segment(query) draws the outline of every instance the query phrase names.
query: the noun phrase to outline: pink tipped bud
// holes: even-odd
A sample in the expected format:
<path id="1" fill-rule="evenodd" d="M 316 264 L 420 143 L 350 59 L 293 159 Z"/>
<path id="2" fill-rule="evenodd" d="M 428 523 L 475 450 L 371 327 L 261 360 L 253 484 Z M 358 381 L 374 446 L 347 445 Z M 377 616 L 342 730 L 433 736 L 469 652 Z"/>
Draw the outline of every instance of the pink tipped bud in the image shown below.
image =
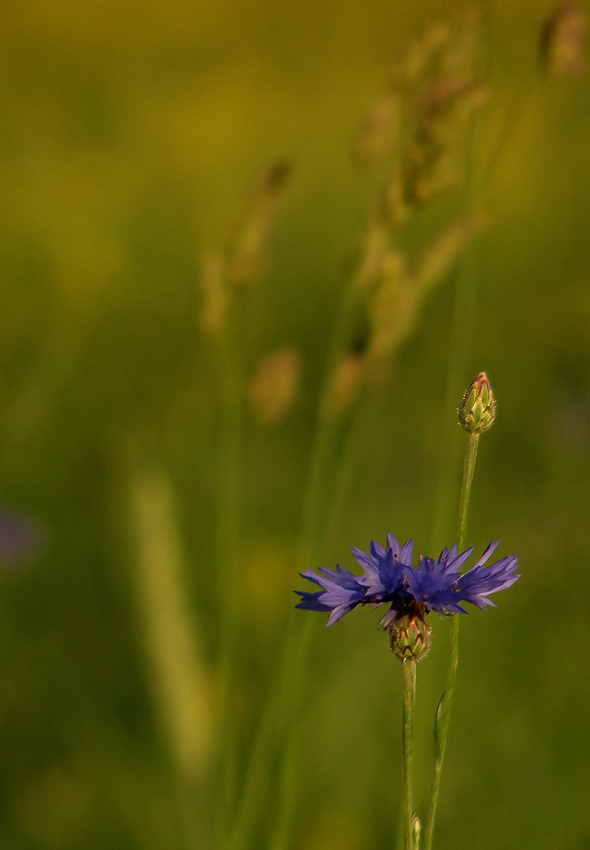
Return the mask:
<path id="1" fill-rule="evenodd" d="M 490 384 L 485 372 L 480 372 L 473 381 L 464 394 L 458 413 L 460 424 L 471 434 L 478 434 L 488 430 L 493 424 L 495 419 L 496 403 Z"/>

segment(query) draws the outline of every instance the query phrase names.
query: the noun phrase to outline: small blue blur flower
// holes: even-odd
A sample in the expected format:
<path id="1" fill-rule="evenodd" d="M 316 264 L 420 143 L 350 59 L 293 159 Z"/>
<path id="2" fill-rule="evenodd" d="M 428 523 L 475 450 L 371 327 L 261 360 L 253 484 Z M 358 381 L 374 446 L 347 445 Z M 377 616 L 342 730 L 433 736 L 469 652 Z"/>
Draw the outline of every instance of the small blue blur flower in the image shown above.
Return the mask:
<path id="1" fill-rule="evenodd" d="M 459 554 L 456 543 L 448 550 L 444 549 L 437 560 L 420 556 L 417 567 L 411 565 L 413 541 L 400 546 L 392 534 L 388 533 L 386 549 L 372 541 L 369 554 L 355 548 L 351 549 L 355 559 L 363 569 L 363 574 L 358 577 L 339 565 L 335 571 L 319 566 L 319 574 L 309 569 L 300 575 L 322 588 L 317 592 L 296 591 L 302 598 L 296 607 L 309 610 L 330 612 L 327 625 L 331 625 L 358 605 L 389 603 L 389 608 L 380 622 L 382 629 L 393 628 L 396 622 L 409 615 L 422 619 L 431 610 L 444 615 L 467 613 L 460 603 L 468 602 L 480 608 L 494 604 L 488 596 L 512 585 L 520 576 L 516 573 L 518 558 L 514 555 L 504 557 L 486 566 L 498 543 L 491 543 L 472 567 L 462 574 L 461 569 L 474 549 L 469 549 Z"/>
<path id="2" fill-rule="evenodd" d="M 41 528 L 33 519 L 16 511 L 0 508 L 0 568 L 15 570 L 27 565 L 39 554 L 43 541 L 43 532 Z"/>

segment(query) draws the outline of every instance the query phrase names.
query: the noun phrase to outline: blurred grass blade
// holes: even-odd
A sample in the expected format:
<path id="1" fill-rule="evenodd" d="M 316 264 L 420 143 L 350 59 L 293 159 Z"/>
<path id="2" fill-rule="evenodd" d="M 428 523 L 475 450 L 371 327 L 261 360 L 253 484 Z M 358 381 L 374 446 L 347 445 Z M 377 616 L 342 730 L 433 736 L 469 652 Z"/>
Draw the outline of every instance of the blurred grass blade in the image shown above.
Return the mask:
<path id="1" fill-rule="evenodd" d="M 173 492 L 169 478 L 163 472 L 144 471 L 134 474 L 130 495 L 137 554 L 135 561 L 135 589 L 141 618 L 150 682 L 158 714 L 181 780 L 191 789 L 200 791 L 208 774 L 212 749 L 212 712 L 210 679 L 203 660 L 198 636 L 188 604 L 184 583 L 181 550 L 175 518 Z"/>

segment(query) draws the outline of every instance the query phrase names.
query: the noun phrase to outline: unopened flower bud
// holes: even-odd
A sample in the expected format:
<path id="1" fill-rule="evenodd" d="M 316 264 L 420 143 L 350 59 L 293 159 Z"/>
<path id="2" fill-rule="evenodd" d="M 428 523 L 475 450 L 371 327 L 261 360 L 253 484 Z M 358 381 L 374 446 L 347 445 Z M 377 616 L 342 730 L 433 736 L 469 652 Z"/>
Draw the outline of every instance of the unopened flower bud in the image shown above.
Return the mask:
<path id="1" fill-rule="evenodd" d="M 458 413 L 460 424 L 471 434 L 480 434 L 489 429 L 493 424 L 495 419 L 496 405 L 495 399 L 485 372 L 480 372 L 473 381 L 464 394 Z"/>
<path id="2" fill-rule="evenodd" d="M 420 842 L 422 829 L 420 820 L 418 816 L 414 815 L 412 819 L 412 846 L 417 850 L 420 846 Z"/>
<path id="3" fill-rule="evenodd" d="M 390 628 L 390 644 L 392 651 L 402 659 L 418 660 L 426 655 L 430 646 L 431 629 L 419 613 L 412 612 L 403 615 L 394 621 Z"/>

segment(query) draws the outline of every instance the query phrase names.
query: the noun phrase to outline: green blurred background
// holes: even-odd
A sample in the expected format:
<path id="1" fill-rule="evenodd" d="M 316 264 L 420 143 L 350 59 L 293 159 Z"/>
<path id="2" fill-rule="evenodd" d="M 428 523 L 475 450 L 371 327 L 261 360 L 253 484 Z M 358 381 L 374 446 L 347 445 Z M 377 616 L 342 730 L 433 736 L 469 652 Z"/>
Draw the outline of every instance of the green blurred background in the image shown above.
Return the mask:
<path id="1" fill-rule="evenodd" d="M 383 89 L 386 67 L 439 7 L 435 2 L 327 0 L 283 5 L 268 0 L 124 4 L 62 0 L 7 1 L 0 15 L 0 287 L 0 501 L 38 523 L 44 540 L 39 554 L 0 575 L 0 845 L 10 848 L 184 848 L 177 759 L 157 693 L 144 607 L 137 580 L 138 524 L 133 485 L 156 470 L 170 508 L 187 590 L 178 615 L 195 616 L 203 675 L 216 692 L 216 659 L 224 626 L 217 602 L 220 562 L 217 540 L 220 411 L 219 368 L 214 347 L 199 331 L 199 268 L 203 253 L 226 245 L 257 174 L 279 159 L 293 164 L 272 239 L 270 272 L 257 296 L 252 364 L 284 344 L 298 346 L 302 365 L 301 390 L 292 413 L 275 428 L 244 425 L 243 514 L 233 581 L 239 601 L 239 648 L 232 696 L 239 710 L 237 786 L 243 781 L 249 743 L 280 661 L 284 627 L 295 599 L 301 503 L 331 325 L 346 268 L 383 175 L 358 166 L 351 152 L 362 117 Z M 589 770 L 590 630 L 585 601 L 590 585 L 588 517 L 590 512 L 590 97 L 587 78 L 537 80 L 537 32 L 552 6 L 539 0 L 499 0 L 486 6 L 485 50 L 491 95 L 475 131 L 475 159 L 488 161 L 507 115 L 518 104 L 495 169 L 478 204 L 486 220 L 468 260 L 475 287 L 475 316 L 456 385 L 456 400 L 478 370 L 486 369 L 498 397 L 497 426 L 481 440 L 469 535 L 477 549 L 502 536 L 501 554 L 519 553 L 523 578 L 485 614 L 475 611 L 462 622 L 462 658 L 437 834 L 439 848 L 590 848 Z M 399 671 L 370 612 L 361 611 L 326 632 L 321 614 L 313 618 L 293 846 L 305 850 L 369 850 L 395 846 L 400 784 Z M 429 548 L 446 410 L 444 406 L 456 280 L 452 274 L 428 298 L 416 329 L 396 355 L 394 375 L 367 403 L 363 459 L 318 560 L 353 567 L 349 546 L 384 540 L 386 531 Z M 431 719 L 444 682 L 447 627 L 435 624 L 435 647 L 419 669 L 417 801 L 423 807 L 427 793 Z M 451 544 L 462 435 L 457 428 L 450 439 L 457 463 L 451 475 L 443 542 Z M 453 192 L 435 210 L 440 221 L 458 212 Z M 251 846 L 267 847 L 263 817 Z M 260 810 L 272 814 L 275 799 L 270 791 Z"/>

